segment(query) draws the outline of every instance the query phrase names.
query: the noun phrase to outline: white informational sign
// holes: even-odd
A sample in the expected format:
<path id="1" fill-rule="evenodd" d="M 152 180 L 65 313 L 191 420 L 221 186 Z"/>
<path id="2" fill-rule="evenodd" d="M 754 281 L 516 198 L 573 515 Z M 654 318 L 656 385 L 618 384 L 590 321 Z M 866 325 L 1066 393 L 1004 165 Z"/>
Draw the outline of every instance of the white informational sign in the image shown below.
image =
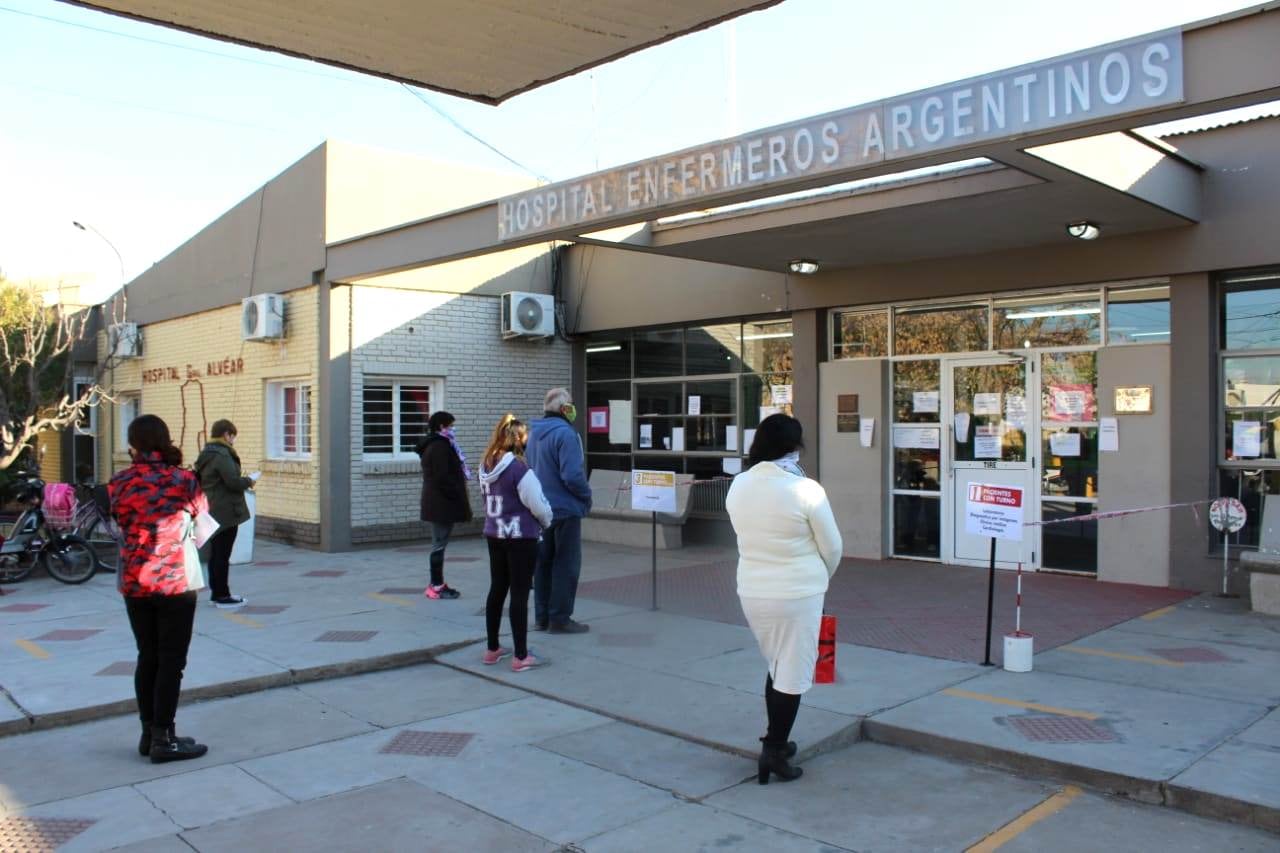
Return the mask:
<path id="1" fill-rule="evenodd" d="M 722 469 L 725 474 L 736 475 L 742 471 L 742 459 L 739 457 L 727 457 L 722 460 Z"/>
<path id="2" fill-rule="evenodd" d="M 738 429 L 736 425 L 731 424 L 726 427 L 726 450 L 731 451 L 738 451 Z"/>
<path id="3" fill-rule="evenodd" d="M 673 513 L 677 511 L 675 474 L 669 471 L 632 470 L 632 509 L 651 512 L 664 512 Z"/>
<path id="4" fill-rule="evenodd" d="M 1018 541 L 1022 540 L 1023 506 L 1023 489 L 1016 487 L 975 483 L 968 485 L 965 510 L 965 528 L 967 533 L 980 536 Z"/>
<path id="5" fill-rule="evenodd" d="M 936 427 L 914 427 L 896 426 L 894 430 L 894 447 L 904 449 L 940 449 L 940 430 Z"/>
<path id="6" fill-rule="evenodd" d="M 1058 388 L 1052 388 L 1053 405 L 1055 414 L 1070 419 L 1082 420 L 1085 414 L 1086 394 L 1083 390 L 1069 390 Z"/>
<path id="7" fill-rule="evenodd" d="M 1233 421 L 1233 436 L 1232 453 L 1235 458 L 1256 458 L 1261 456 L 1262 424 L 1258 421 L 1242 421 Z"/>
<path id="8" fill-rule="evenodd" d="M 1005 417 L 1011 426 L 1020 429 L 1025 429 L 1027 421 L 1027 401 L 1024 395 L 1009 394 L 1005 398 Z"/>
<path id="9" fill-rule="evenodd" d="M 773 405 L 779 407 L 793 403 L 793 386 L 788 383 L 783 385 L 771 385 L 771 395 Z"/>
<path id="10" fill-rule="evenodd" d="M 593 409 L 590 413 L 590 418 L 589 425 L 592 430 L 607 430 L 608 426 L 608 416 L 609 414 L 607 409 Z"/>
<path id="11" fill-rule="evenodd" d="M 913 413 L 935 413 L 939 411 L 939 391 L 917 391 L 913 393 Z"/>
<path id="12" fill-rule="evenodd" d="M 671 449 L 677 452 L 681 452 L 685 450 L 685 428 L 681 427 L 674 427 L 672 431 L 671 444 Z"/>
<path id="13" fill-rule="evenodd" d="M 1220 498 L 1212 502 L 1209 512 L 1211 524 L 1217 530 L 1229 533 L 1238 532 L 1245 524 L 1247 517 L 1246 509 L 1240 501 L 1234 498 Z"/>
<path id="14" fill-rule="evenodd" d="M 755 438 L 756 433 L 756 429 L 745 429 L 743 432 L 743 451 L 749 453 Z"/>
<path id="15" fill-rule="evenodd" d="M 875 418 L 862 418 L 860 424 L 860 442 L 862 447 L 869 448 L 873 446 Z"/>
<path id="16" fill-rule="evenodd" d="M 631 400 L 609 400 L 609 443 L 614 444 L 624 444 L 630 446 L 632 438 Z"/>
<path id="17" fill-rule="evenodd" d="M 1119 451 L 1118 432 L 1118 422 L 1116 417 L 1101 417 L 1099 423 L 1099 452 L 1115 452 Z"/>
<path id="18" fill-rule="evenodd" d="M 652 424 L 641 424 L 639 427 L 639 447 L 643 449 L 649 449 L 653 447 Z"/>
<path id="19" fill-rule="evenodd" d="M 762 421 L 772 415 L 781 413 L 781 408 L 774 406 L 759 406 L 759 420 Z"/>
<path id="20" fill-rule="evenodd" d="M 1055 432 L 1050 435 L 1050 448 L 1052 455 L 1062 457 L 1079 457 L 1081 453 L 1081 437 L 1079 433 L 1069 432 Z"/>
<path id="21" fill-rule="evenodd" d="M 988 416 L 1001 414 L 1001 393 L 997 392 L 991 392 L 989 393 L 978 393 L 974 395 L 973 402 L 973 413 L 975 416 L 980 415 Z"/>
<path id="22" fill-rule="evenodd" d="M 980 425 L 976 427 L 974 443 L 974 459 L 1000 459 L 1002 454 L 1002 431 L 998 425 Z"/>
<path id="23" fill-rule="evenodd" d="M 954 415 L 954 424 L 955 440 L 960 443 L 967 443 L 970 423 L 970 415 L 966 412 L 959 412 Z"/>
<path id="24" fill-rule="evenodd" d="M 701 414 L 701 399 L 700 395 L 690 395 L 688 398 L 688 403 L 687 414 L 695 416 Z"/>

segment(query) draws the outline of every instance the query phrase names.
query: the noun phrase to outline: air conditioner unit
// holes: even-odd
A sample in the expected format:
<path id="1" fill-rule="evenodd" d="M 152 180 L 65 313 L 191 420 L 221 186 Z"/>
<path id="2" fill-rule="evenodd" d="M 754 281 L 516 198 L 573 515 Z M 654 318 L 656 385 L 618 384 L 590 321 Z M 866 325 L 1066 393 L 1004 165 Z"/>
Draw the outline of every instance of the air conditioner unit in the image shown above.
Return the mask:
<path id="1" fill-rule="evenodd" d="M 251 341 L 278 340 L 285 337 L 285 300 L 281 295 L 268 293 L 251 296 L 242 300 L 242 340 Z"/>
<path id="2" fill-rule="evenodd" d="M 552 337 L 555 333 L 554 299 L 551 295 L 522 292 L 506 292 L 501 296 L 501 329 L 503 338 L 526 337 Z"/>
<path id="3" fill-rule="evenodd" d="M 142 350 L 140 334 L 136 323 L 128 322 L 120 322 L 108 327 L 108 357 L 123 358 L 136 358 L 141 356 Z"/>

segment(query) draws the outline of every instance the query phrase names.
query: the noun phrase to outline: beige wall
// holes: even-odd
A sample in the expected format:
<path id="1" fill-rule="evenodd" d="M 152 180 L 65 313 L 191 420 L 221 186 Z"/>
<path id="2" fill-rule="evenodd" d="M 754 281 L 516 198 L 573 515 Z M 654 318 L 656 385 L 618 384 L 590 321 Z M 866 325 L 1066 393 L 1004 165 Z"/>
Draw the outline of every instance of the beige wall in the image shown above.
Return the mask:
<path id="1" fill-rule="evenodd" d="M 886 469 L 888 454 L 885 435 L 887 361 L 868 359 L 822 363 L 819 369 L 819 408 L 820 480 L 826 490 L 842 535 L 845 556 L 880 559 L 888 555 L 888 540 L 884 534 L 886 501 Z M 837 395 L 858 394 L 860 416 L 875 418 L 875 434 L 872 448 L 862 448 L 858 432 L 837 432 Z"/>
<path id="2" fill-rule="evenodd" d="M 360 286 L 367 286 L 417 291 L 495 296 L 510 291 L 550 293 L 552 289 L 552 249 L 551 245 L 538 244 L 512 250 L 390 274 L 362 281 Z"/>

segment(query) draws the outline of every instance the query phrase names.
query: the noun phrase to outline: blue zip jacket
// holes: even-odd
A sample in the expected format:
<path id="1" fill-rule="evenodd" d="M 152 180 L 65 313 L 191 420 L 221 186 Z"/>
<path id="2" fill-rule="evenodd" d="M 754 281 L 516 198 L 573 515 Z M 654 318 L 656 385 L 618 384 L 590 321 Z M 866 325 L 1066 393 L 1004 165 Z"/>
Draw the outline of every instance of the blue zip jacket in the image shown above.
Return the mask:
<path id="1" fill-rule="evenodd" d="M 580 437 L 564 416 L 548 412 L 546 417 L 532 420 L 525 457 L 542 486 L 545 496 L 553 511 L 554 518 L 585 517 L 591 510 L 591 490 L 585 474 L 583 449 Z"/>

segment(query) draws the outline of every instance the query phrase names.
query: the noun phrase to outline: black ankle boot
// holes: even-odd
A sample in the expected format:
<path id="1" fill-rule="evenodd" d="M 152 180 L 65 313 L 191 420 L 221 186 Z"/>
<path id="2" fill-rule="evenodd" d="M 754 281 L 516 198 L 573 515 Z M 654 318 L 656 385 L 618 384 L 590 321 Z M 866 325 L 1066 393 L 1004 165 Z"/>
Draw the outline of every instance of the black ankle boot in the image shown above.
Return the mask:
<path id="1" fill-rule="evenodd" d="M 203 756 L 207 751 L 207 746 L 197 743 L 191 738 L 180 738 L 175 736 L 174 728 L 172 724 L 165 726 L 153 725 L 149 752 L 151 763 L 158 763 L 193 759 Z"/>
<path id="2" fill-rule="evenodd" d="M 793 766 L 788 761 L 789 756 L 787 750 L 793 745 L 789 743 L 778 746 L 765 743 L 758 760 L 758 782 L 762 785 L 767 784 L 771 773 L 777 776 L 780 781 L 790 781 L 800 777 L 803 772 L 802 768 Z"/>
<path id="3" fill-rule="evenodd" d="M 146 757 L 150 755 L 151 744 L 152 740 L 152 724 L 148 722 L 142 722 L 142 731 L 138 747 L 138 751 L 141 756 Z M 168 735 L 178 741 L 190 745 L 195 743 L 194 738 L 177 736 L 173 725 L 168 726 Z"/>
<path id="4" fill-rule="evenodd" d="M 787 741 L 785 749 L 785 757 L 789 759 L 795 756 L 798 750 L 796 742 L 792 741 Z M 766 742 L 766 738 L 764 737 L 758 738 L 762 744 Z"/>

